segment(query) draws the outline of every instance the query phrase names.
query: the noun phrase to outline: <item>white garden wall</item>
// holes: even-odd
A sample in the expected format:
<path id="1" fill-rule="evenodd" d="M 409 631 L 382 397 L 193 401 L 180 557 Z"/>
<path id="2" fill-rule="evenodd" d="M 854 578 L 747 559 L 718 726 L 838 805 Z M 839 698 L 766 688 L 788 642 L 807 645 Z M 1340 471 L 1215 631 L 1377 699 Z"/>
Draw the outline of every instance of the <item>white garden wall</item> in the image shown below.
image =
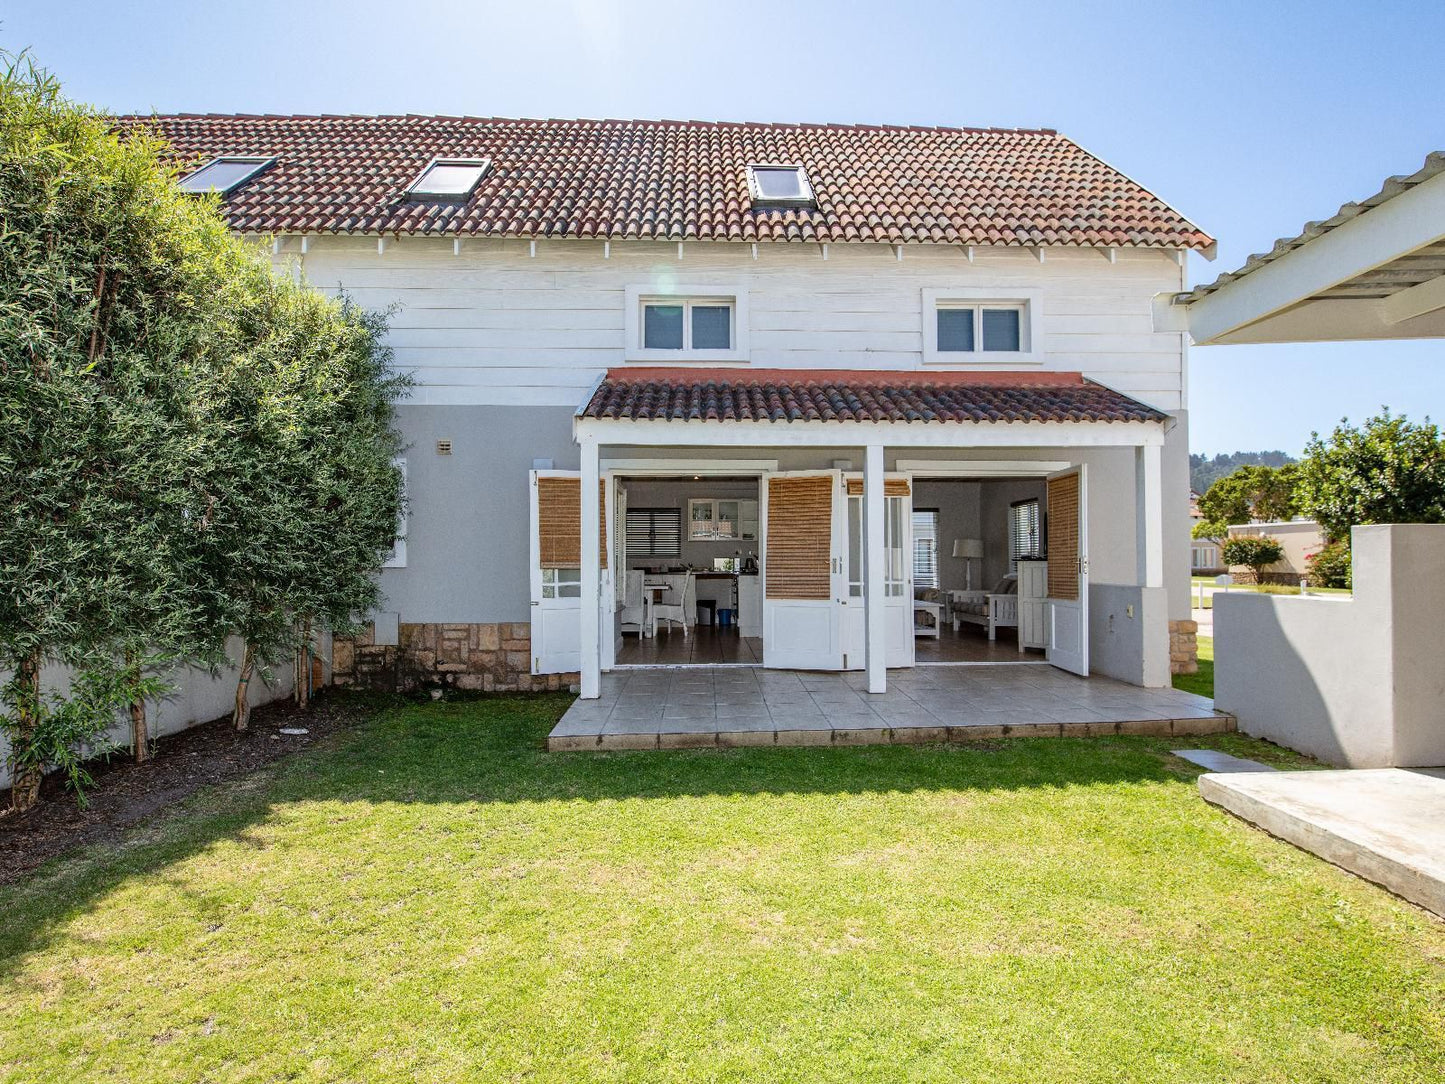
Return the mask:
<path id="1" fill-rule="evenodd" d="M 1445 525 L 1383 525 L 1353 529 L 1354 596 L 1273 596 L 1243 592 L 1217 593 L 1214 597 L 1216 707 L 1235 715 L 1241 730 L 1345 767 L 1445 766 L 1445 627 Z"/>
<path id="2" fill-rule="evenodd" d="M 152 737 L 164 737 L 229 714 L 233 707 L 238 671 L 234 666 L 222 670 L 214 677 L 208 671 L 186 668 L 170 672 L 166 678 L 178 688 L 176 692 L 159 703 L 149 704 L 148 719 Z M 258 675 L 251 681 L 250 700 L 254 708 L 291 695 L 294 684 L 292 666 L 283 666 L 276 669 L 269 684 Z M 42 670 L 42 682 L 47 687 L 63 694 L 69 687 L 70 674 L 67 668 L 55 666 Z M 131 744 L 129 715 L 124 715 L 110 733 L 110 738 L 124 749 L 115 755 L 126 756 Z M 8 787 L 12 777 L 9 760 L 10 745 L 0 736 L 0 788 Z M 241 640 L 234 637 L 227 642 L 227 656 L 234 660 L 240 658 Z M 9 673 L 0 673 L 0 680 L 8 679 Z M 329 657 L 329 640 L 323 645 Z"/>

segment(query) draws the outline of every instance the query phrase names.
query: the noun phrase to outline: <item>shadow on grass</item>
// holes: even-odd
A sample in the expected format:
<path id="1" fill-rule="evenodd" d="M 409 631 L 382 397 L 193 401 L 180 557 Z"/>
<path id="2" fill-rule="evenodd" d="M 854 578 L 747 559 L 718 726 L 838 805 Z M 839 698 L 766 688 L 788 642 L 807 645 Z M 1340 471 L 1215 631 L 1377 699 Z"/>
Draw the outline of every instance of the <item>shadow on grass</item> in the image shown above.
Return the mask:
<path id="1" fill-rule="evenodd" d="M 286 804 L 314 801 L 455 805 L 469 803 L 538 803 L 761 794 L 848 794 L 948 790 L 1011 790 L 1190 780 L 1200 769 L 1168 755 L 1169 740 L 1142 738 L 1019 738 L 978 745 L 792 748 L 594 753 L 548 753 L 544 738 L 572 701 L 567 695 L 418 704 L 374 699 L 374 718 L 293 758 L 197 794 L 128 834 L 119 847 L 89 847 L 61 856 L 14 884 L 0 888 L 0 974 L 11 974 L 26 953 L 43 948 L 54 932 L 131 878 L 164 876 L 165 868 L 222 841 L 254 846 L 247 831 Z M 1207 738 L 1190 740 L 1191 745 L 1219 743 Z"/>

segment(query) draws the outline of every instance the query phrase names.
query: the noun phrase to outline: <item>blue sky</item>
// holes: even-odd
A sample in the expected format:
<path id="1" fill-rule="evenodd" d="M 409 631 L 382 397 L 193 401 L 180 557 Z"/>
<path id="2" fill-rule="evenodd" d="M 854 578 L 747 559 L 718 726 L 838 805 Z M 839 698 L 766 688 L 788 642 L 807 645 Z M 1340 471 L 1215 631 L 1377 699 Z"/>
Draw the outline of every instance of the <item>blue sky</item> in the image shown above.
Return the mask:
<path id="1" fill-rule="evenodd" d="M 117 111 L 382 112 L 1030 126 L 1056 127 L 1154 190 L 1221 240 L 1218 261 L 1192 261 L 1192 280 L 1207 281 L 1349 200 L 1369 195 L 1391 174 L 1413 172 L 1431 149 L 1445 149 L 1445 85 L 1439 80 L 1438 45 L 1445 36 L 1445 4 L 1416 2 L 1137 4 L 1094 2 L 966 3 L 731 2 L 723 5 L 592 0 L 465 3 L 424 0 L 252 0 L 235 6 L 152 0 L 97 3 L 51 2 L 0 6 L 0 46 L 28 48 L 63 79 L 70 95 Z M 1445 419 L 1445 343 L 1196 348 L 1191 353 L 1192 445 L 1203 452 L 1279 447 L 1297 454 L 1313 429 L 1327 430 L 1344 414 L 1358 421 L 1384 404 L 1410 415 Z"/>

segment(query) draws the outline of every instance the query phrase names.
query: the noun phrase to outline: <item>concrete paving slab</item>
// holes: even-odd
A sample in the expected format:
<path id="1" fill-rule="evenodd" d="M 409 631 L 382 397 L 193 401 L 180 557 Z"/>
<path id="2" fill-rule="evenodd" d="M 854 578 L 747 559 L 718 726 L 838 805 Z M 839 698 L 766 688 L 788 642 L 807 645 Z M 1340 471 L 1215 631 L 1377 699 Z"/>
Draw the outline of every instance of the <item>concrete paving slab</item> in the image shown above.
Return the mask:
<path id="1" fill-rule="evenodd" d="M 1171 751 L 1174 755 L 1205 768 L 1210 772 L 1226 774 L 1231 773 L 1272 772 L 1277 769 L 1257 761 L 1236 757 L 1216 750 L 1200 749 L 1176 749 Z"/>
<path id="2" fill-rule="evenodd" d="M 1266 831 L 1445 917 L 1445 770 L 1373 769 L 1200 775 L 1198 785 L 1202 797 Z"/>

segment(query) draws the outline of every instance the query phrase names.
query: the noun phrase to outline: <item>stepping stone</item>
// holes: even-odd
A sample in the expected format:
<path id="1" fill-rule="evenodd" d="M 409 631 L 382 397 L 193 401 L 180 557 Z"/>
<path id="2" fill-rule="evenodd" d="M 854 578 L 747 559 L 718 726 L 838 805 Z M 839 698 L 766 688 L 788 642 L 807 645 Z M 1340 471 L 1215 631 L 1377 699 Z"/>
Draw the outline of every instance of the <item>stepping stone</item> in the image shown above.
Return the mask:
<path id="1" fill-rule="evenodd" d="M 1277 769 L 1256 761 L 1237 757 L 1219 751 L 1202 749 L 1192 750 L 1171 750 L 1173 754 L 1215 773 L 1234 773 L 1273 772 Z"/>

